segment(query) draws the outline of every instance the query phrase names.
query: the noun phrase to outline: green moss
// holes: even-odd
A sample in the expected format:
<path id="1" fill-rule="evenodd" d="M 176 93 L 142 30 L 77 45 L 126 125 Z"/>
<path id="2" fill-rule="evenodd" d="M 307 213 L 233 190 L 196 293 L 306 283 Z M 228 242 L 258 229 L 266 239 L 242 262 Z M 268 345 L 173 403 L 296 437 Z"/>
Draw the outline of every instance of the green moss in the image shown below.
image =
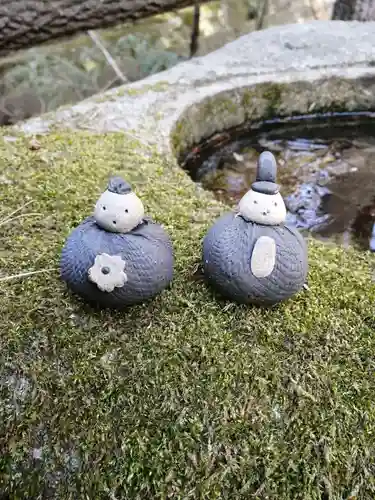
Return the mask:
<path id="1" fill-rule="evenodd" d="M 203 111 L 204 115 L 211 116 L 220 116 L 224 114 L 226 115 L 231 114 L 236 114 L 238 111 L 238 105 L 234 102 L 233 98 L 228 97 L 219 95 L 209 99 L 205 105 Z"/>
<path id="2" fill-rule="evenodd" d="M 172 287 L 150 303 L 122 312 L 94 311 L 67 292 L 56 271 L 1 283 L 0 388 L 1 453 L 0 460 L 0 491 L 11 498 L 174 498 L 237 499 L 244 498 L 311 499 L 348 497 L 354 491 L 362 499 L 374 498 L 375 484 L 373 479 L 375 426 L 373 357 L 375 350 L 375 292 L 371 278 L 372 256 L 310 242 L 309 289 L 281 306 L 268 310 L 234 305 L 214 296 L 195 275 L 201 257 L 200 242 L 207 228 L 222 208 L 206 194 L 198 195 L 194 185 L 180 169 L 154 154 L 139 156 L 140 145 L 118 133 L 93 136 L 75 131 L 40 137 L 41 149 L 29 151 L 26 138 L 13 143 L 0 140 L 1 219 L 28 201 L 33 201 L 19 213 L 34 213 L 1 226 L 0 272 L 3 276 L 33 270 L 58 268 L 60 249 L 67 235 L 89 212 L 112 172 L 127 177 L 144 201 L 148 213 L 166 226 L 175 246 L 176 268 Z"/>
<path id="3" fill-rule="evenodd" d="M 125 88 L 123 89 L 124 95 L 129 94 L 127 95 L 134 96 L 142 95 L 150 91 L 157 92 L 162 92 L 167 91 L 170 85 L 169 82 L 165 81 L 160 81 L 152 85 L 144 85 L 140 88 Z"/>
<path id="4" fill-rule="evenodd" d="M 268 83 L 263 86 L 262 85 L 263 97 L 267 102 L 267 109 L 270 116 L 277 114 L 277 112 L 282 102 L 282 93 L 283 85 L 272 83 Z"/>
<path id="5" fill-rule="evenodd" d="M 193 131 L 191 122 L 185 117 L 181 117 L 177 122 L 171 135 L 171 146 L 175 157 L 178 157 L 187 150 L 188 147 L 191 146 L 191 139 L 193 136 Z"/>
<path id="6" fill-rule="evenodd" d="M 253 102 L 254 96 L 254 94 L 253 89 L 249 88 L 243 88 L 241 92 L 242 96 L 241 97 L 241 105 L 247 112 L 251 107 Z"/>
<path id="7" fill-rule="evenodd" d="M 262 109 L 261 116 L 257 117 L 258 119 L 262 118 L 263 119 L 277 115 L 283 100 L 283 90 L 285 89 L 285 85 L 273 83 L 265 83 L 252 87 L 254 88 L 245 88 L 241 90 L 241 105 L 245 110 L 247 118 L 250 119 L 253 117 L 254 113 L 258 114 Z"/>
<path id="8" fill-rule="evenodd" d="M 173 152 L 177 158 L 180 154 L 184 154 L 189 147 L 191 147 L 194 140 L 197 124 L 210 122 L 221 123 L 226 123 L 229 117 L 238 114 L 238 106 L 233 98 L 228 97 L 225 91 L 222 95 L 218 95 L 212 98 L 208 98 L 195 107 L 196 114 L 193 119 L 187 115 L 180 118 L 176 124 L 171 135 L 171 141 Z"/>
<path id="9" fill-rule="evenodd" d="M 230 93 L 226 91 L 222 93 L 206 99 L 201 102 L 194 107 L 194 117 L 189 117 L 191 110 L 190 108 L 186 115 L 179 119 L 172 134 L 172 145 L 176 156 L 185 153 L 188 148 L 192 146 L 195 134 L 192 133 L 194 127 L 192 123 L 196 124 L 213 122 L 217 128 L 217 132 L 222 130 L 224 124 L 228 128 L 232 122 L 237 125 L 239 122 L 238 117 L 241 116 L 241 110 L 244 111 L 246 119 L 265 119 L 271 116 L 277 115 L 282 102 L 283 84 L 266 83 L 265 84 L 257 85 L 252 88 L 243 88 Z"/>
<path id="10" fill-rule="evenodd" d="M 298 81 L 291 84 L 268 82 L 248 88 L 241 89 L 241 104 L 245 110 L 247 119 L 265 119 L 277 116 L 287 116 L 312 113 L 369 111 L 373 106 L 373 99 L 371 91 L 366 91 L 366 80 L 356 80 L 354 83 L 333 77 L 315 82 Z M 359 91 L 363 87 L 364 92 Z"/>
<path id="11" fill-rule="evenodd" d="M 145 94 L 148 92 L 162 92 L 166 91 L 169 87 L 169 82 L 165 81 L 160 81 L 152 85 L 144 85 L 139 88 L 131 88 L 123 86 L 116 90 L 110 95 L 107 94 L 99 95 L 92 100 L 99 103 L 117 100 L 120 97 L 127 96 L 137 96 Z"/>

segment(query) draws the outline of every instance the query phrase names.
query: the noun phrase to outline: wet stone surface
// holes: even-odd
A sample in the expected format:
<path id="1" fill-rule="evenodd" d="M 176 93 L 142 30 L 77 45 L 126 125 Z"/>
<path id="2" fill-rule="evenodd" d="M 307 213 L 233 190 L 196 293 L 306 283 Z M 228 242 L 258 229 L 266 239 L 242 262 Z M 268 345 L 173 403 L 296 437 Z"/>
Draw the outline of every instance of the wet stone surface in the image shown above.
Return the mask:
<path id="1" fill-rule="evenodd" d="M 310 233 L 321 239 L 329 239 L 341 244 L 353 244 L 362 248 L 375 250 L 375 144 L 375 118 L 370 115 L 366 118 L 336 118 L 325 123 L 304 120 L 294 124 L 279 124 L 273 131 L 270 125 L 264 130 L 232 131 L 217 135 L 197 146 L 186 156 L 182 164 L 195 181 L 199 182 L 205 189 L 213 191 L 216 197 L 233 207 L 247 191 L 255 179 L 256 167 L 258 155 L 265 150 L 273 151 L 278 161 L 278 182 L 288 210 L 288 223 L 295 226 L 305 233 Z"/>

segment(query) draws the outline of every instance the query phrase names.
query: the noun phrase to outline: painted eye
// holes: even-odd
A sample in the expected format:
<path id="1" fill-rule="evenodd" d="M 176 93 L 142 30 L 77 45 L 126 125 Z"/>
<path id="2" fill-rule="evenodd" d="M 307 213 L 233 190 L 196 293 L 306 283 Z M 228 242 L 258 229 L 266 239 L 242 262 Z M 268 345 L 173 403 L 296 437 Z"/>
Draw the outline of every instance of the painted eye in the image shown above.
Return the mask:
<path id="1" fill-rule="evenodd" d="M 255 199 L 253 202 L 254 204 L 258 204 L 258 203 Z"/>
<path id="2" fill-rule="evenodd" d="M 277 206 L 277 202 L 274 202 L 274 206 Z"/>
<path id="3" fill-rule="evenodd" d="M 113 224 L 116 225 L 116 221 L 114 219 Z"/>
<path id="4" fill-rule="evenodd" d="M 102 209 L 103 210 L 105 211 L 106 210 L 106 206 L 103 206 Z"/>
<path id="5" fill-rule="evenodd" d="M 125 209 L 125 213 L 128 213 L 128 209 Z"/>

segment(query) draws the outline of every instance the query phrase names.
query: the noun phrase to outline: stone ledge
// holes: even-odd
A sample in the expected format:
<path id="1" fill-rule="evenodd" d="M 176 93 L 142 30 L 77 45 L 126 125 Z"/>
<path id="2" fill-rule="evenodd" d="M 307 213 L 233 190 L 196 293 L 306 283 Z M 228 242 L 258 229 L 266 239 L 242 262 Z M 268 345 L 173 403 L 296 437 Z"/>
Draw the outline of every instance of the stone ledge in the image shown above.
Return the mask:
<path id="1" fill-rule="evenodd" d="M 156 145 L 161 152 L 170 153 L 172 149 L 171 135 L 181 117 L 190 115 L 204 101 L 226 92 L 235 97 L 234 104 L 238 104 L 238 88 L 252 88 L 260 84 L 281 84 L 305 82 L 306 92 L 312 91 L 310 102 L 314 101 L 313 97 L 329 104 L 336 101 L 343 103 L 348 100 L 350 109 L 373 104 L 373 85 L 369 96 L 369 89 L 357 82 L 360 80 L 370 82 L 375 79 L 375 22 L 368 23 L 329 21 L 316 21 L 310 23 L 281 26 L 245 35 L 210 54 L 180 64 L 168 70 L 132 84 L 123 86 L 92 97 L 72 107 L 66 107 L 18 125 L 16 129 L 29 133 L 42 133 L 51 128 L 78 128 L 91 130 L 95 132 L 126 131 L 145 143 Z M 215 114 L 207 119 L 207 130 L 201 122 L 193 140 L 230 125 L 234 120 L 225 121 Z M 340 85 L 326 85 L 327 94 L 322 95 L 319 86 L 319 80 L 329 81 L 333 77 Z M 235 123 L 246 117 L 246 110 L 239 108 L 236 112 Z M 306 112 L 305 102 L 299 108 L 292 102 L 290 112 Z M 288 114 L 288 108 L 284 101 L 281 105 Z M 356 99 L 355 92 L 357 84 L 360 91 Z"/>

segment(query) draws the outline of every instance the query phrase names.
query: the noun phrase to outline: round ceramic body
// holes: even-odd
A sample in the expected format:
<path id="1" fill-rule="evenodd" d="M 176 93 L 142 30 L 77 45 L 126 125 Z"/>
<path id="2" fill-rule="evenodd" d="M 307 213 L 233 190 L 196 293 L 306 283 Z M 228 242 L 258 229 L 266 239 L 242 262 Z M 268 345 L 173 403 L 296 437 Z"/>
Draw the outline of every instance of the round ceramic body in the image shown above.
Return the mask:
<path id="1" fill-rule="evenodd" d="M 271 226 L 245 221 L 242 217 L 232 213 L 228 213 L 219 218 L 207 233 L 203 243 L 203 257 L 204 271 L 207 281 L 224 296 L 239 303 L 251 303 L 261 305 L 272 305 L 287 299 L 301 289 L 305 282 L 308 269 L 307 247 L 305 241 L 298 231 L 285 225 Z M 259 239 L 270 241 L 272 238 L 274 247 L 274 264 L 270 273 L 266 276 L 255 276 L 253 271 L 252 258 L 255 245 Z"/>
<path id="2" fill-rule="evenodd" d="M 150 219 L 144 219 L 140 225 L 128 233 L 113 233 L 100 228 L 93 217 L 89 217 L 70 233 L 62 250 L 60 267 L 61 271 L 61 277 L 67 284 L 70 289 L 88 301 L 105 307 L 120 308 L 142 302 L 152 298 L 166 288 L 173 278 L 173 269 L 174 261 L 172 245 L 168 235 L 161 226 L 155 223 Z M 126 278 L 121 286 L 117 286 L 111 291 L 103 291 L 89 278 L 89 270 L 95 266 L 96 259 L 101 253 L 108 256 L 120 256 L 124 263 L 124 271 Z"/>

